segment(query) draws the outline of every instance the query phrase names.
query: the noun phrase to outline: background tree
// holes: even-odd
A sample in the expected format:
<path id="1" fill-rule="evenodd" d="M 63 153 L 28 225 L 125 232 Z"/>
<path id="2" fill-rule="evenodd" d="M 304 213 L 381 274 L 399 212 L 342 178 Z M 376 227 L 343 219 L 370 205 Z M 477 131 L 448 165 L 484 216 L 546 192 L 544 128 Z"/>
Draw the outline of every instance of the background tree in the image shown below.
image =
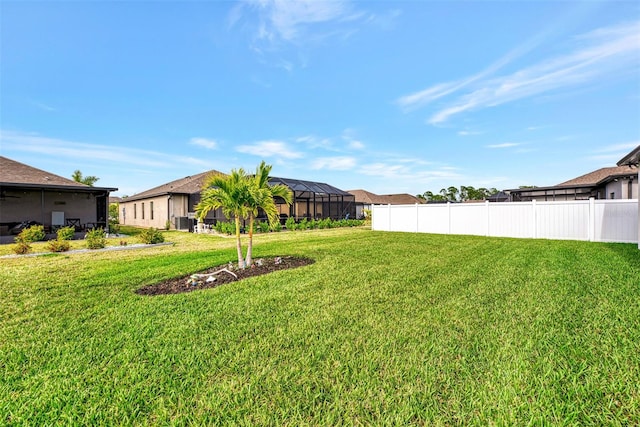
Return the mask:
<path id="1" fill-rule="evenodd" d="M 485 200 L 492 195 L 498 193 L 497 188 L 492 188 L 488 189 L 483 187 L 477 189 L 472 186 L 460 186 L 459 189 L 455 186 L 451 186 L 446 188 L 442 188 L 439 192 L 441 194 L 435 194 L 430 191 L 426 191 L 421 195 L 416 196 L 426 201 L 437 202 L 449 201 L 453 202 L 456 201 Z"/>
<path id="2" fill-rule="evenodd" d="M 275 203 L 274 197 L 278 197 L 284 200 L 287 205 L 291 204 L 293 200 L 293 195 L 291 191 L 288 187 L 281 184 L 270 186 L 268 180 L 272 167 L 263 161 L 257 168 L 254 176 L 250 177 L 249 188 L 248 210 L 249 226 L 249 239 L 247 253 L 245 263 L 248 267 L 252 265 L 252 254 L 253 232 L 255 219 L 260 209 L 264 212 L 267 217 L 270 227 L 273 227 L 280 221 L 279 212 Z"/>
<path id="3" fill-rule="evenodd" d="M 77 182 L 80 183 L 90 186 L 93 186 L 99 179 L 98 177 L 94 176 L 83 176 L 82 172 L 79 170 L 75 170 L 72 175 L 72 179 Z"/>
<path id="4" fill-rule="evenodd" d="M 244 170 L 241 168 L 237 170 L 233 169 L 229 175 L 219 174 L 215 174 L 207 178 L 203 189 L 201 193 L 201 200 L 195 207 L 197 216 L 199 221 L 203 221 L 209 211 L 221 208 L 223 213 L 227 218 L 234 219 L 235 225 L 236 242 L 238 261 L 238 267 L 242 269 L 245 268 L 245 263 L 243 258 L 240 235 L 240 221 L 248 216 L 249 208 L 249 201 L 250 195 L 249 180 Z"/>

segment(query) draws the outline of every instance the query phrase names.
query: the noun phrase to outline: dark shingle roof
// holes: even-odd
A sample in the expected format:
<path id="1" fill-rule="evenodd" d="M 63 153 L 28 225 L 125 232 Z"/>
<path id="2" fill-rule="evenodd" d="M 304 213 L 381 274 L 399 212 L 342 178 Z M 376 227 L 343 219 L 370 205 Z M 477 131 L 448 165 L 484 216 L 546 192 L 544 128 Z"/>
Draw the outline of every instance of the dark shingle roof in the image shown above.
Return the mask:
<path id="1" fill-rule="evenodd" d="M 371 204 L 390 204 L 394 205 L 423 203 L 423 201 L 412 195 L 404 193 L 402 194 L 396 194 L 380 195 L 361 189 L 356 190 L 349 190 L 348 192 L 354 195 L 356 203 Z"/>
<path id="2" fill-rule="evenodd" d="M 51 173 L 16 161 L 2 156 L 0 156 L 0 186 L 6 187 L 41 188 L 80 191 L 116 191 L 118 188 L 92 187 Z"/>
<path id="3" fill-rule="evenodd" d="M 617 166 L 615 167 L 605 167 L 570 180 L 557 185 L 558 187 L 590 185 L 596 185 L 602 182 L 619 176 L 623 176 L 631 174 L 637 174 L 637 170 L 633 169 L 628 166 Z"/>
<path id="4" fill-rule="evenodd" d="M 24 184 L 35 185 L 58 186 L 81 187 L 89 187 L 89 186 L 27 165 L 2 156 L 0 156 L 0 182 L 8 184 Z"/>
<path id="5" fill-rule="evenodd" d="M 618 166 L 629 165 L 638 165 L 638 164 L 640 160 L 640 145 L 633 150 L 625 156 L 619 161 L 617 163 Z"/>
<path id="6" fill-rule="evenodd" d="M 215 170 L 205 172 L 191 176 L 189 176 L 176 180 L 170 182 L 131 196 L 122 201 L 128 201 L 137 200 L 169 194 L 188 194 L 199 193 L 202 189 L 208 176 L 222 173 Z"/>

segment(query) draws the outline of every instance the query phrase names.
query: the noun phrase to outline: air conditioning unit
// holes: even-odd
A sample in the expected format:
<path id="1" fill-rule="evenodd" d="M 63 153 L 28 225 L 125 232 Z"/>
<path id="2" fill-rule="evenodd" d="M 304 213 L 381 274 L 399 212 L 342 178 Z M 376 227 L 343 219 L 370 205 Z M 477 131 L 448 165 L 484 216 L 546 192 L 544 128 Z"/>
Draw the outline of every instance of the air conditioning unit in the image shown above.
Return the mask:
<path id="1" fill-rule="evenodd" d="M 175 226 L 176 230 L 189 230 L 190 226 L 188 217 L 184 216 L 186 217 L 175 217 Z"/>

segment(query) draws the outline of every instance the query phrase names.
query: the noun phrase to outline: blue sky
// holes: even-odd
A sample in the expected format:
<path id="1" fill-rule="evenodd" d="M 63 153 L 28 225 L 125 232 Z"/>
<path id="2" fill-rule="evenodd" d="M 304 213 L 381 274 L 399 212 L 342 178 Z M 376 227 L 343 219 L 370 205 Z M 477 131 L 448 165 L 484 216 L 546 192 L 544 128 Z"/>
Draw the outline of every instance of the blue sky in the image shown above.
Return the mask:
<path id="1" fill-rule="evenodd" d="M 504 189 L 527 185 L 550 186 L 614 163 L 640 143 L 640 1 L 370 1 L 366 2 L 265 0 L 240 2 L 190 1 L 0 2 L 0 154 L 68 178 L 75 169 L 100 178 L 96 185 L 120 188 L 118 195 L 130 195 L 175 179 L 213 169 L 225 172 L 241 167 L 251 171 L 262 159 L 273 165 L 272 175 L 325 182 L 346 190 L 362 188 L 380 194 L 438 192 L 442 187 L 466 185 Z"/>

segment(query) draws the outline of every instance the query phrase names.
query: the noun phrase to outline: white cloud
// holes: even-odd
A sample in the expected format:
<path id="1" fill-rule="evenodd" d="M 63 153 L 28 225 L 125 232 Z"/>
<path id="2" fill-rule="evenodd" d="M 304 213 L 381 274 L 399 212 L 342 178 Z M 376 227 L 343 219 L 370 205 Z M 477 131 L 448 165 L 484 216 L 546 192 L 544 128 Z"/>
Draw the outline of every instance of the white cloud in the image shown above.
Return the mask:
<path id="1" fill-rule="evenodd" d="M 206 148 L 212 150 L 217 148 L 218 147 L 218 143 L 216 140 L 197 137 L 193 138 L 191 138 L 189 144 L 194 145 Z"/>
<path id="2" fill-rule="evenodd" d="M 414 183 L 426 184 L 427 183 L 440 180 L 452 180 L 461 178 L 461 175 L 454 171 L 454 169 L 444 167 L 435 169 L 427 170 L 420 168 L 413 167 L 409 164 L 396 164 L 379 162 L 364 165 L 359 168 L 358 172 L 365 175 L 378 177 L 387 180 L 406 181 Z"/>
<path id="3" fill-rule="evenodd" d="M 457 134 L 460 136 L 468 136 L 479 135 L 483 133 L 479 131 L 466 131 L 462 130 L 464 131 L 459 131 Z"/>
<path id="4" fill-rule="evenodd" d="M 321 138 L 314 135 L 308 135 L 306 136 L 295 138 L 295 142 L 304 143 L 308 148 L 313 149 L 321 148 L 330 151 L 336 151 L 330 139 L 328 138 Z"/>
<path id="5" fill-rule="evenodd" d="M 49 105 L 39 101 L 31 100 L 29 101 L 31 104 L 39 109 L 50 112 L 55 112 L 58 110 L 57 109 Z"/>
<path id="6" fill-rule="evenodd" d="M 303 158 L 303 153 L 290 149 L 285 142 L 279 141 L 269 140 L 267 141 L 260 141 L 253 144 L 245 145 L 241 145 L 236 148 L 236 151 L 247 154 L 250 154 L 261 157 L 279 157 L 287 159 Z"/>
<path id="7" fill-rule="evenodd" d="M 361 150 L 365 148 L 365 144 L 360 141 L 356 140 L 351 140 L 353 141 L 349 141 L 348 146 L 350 149 Z"/>
<path id="8" fill-rule="evenodd" d="M 602 148 L 594 151 L 596 153 L 600 153 L 619 152 L 624 151 L 625 153 L 630 151 L 634 149 L 640 145 L 640 140 L 638 141 L 634 141 L 625 143 L 621 143 L 609 145 Z"/>
<path id="9" fill-rule="evenodd" d="M 341 137 L 346 142 L 349 149 L 356 150 L 361 150 L 365 148 L 365 144 L 361 141 L 357 139 L 355 130 L 350 128 L 346 128 L 348 129 L 343 130 Z"/>
<path id="10" fill-rule="evenodd" d="M 340 156 L 335 157 L 328 157 L 318 158 L 313 161 L 310 167 L 315 170 L 319 169 L 338 170 L 348 170 L 353 169 L 356 165 L 356 159 L 352 157 Z"/>
<path id="11" fill-rule="evenodd" d="M 505 143 L 495 144 L 488 145 L 485 147 L 490 148 L 496 149 L 505 148 L 509 148 L 518 146 L 522 145 L 522 143 L 518 143 L 509 142 Z"/>
<path id="12" fill-rule="evenodd" d="M 480 73 L 461 80 L 437 84 L 429 88 L 399 98 L 396 103 L 405 110 L 414 109 L 446 96 L 455 95 L 448 105 L 429 116 L 428 123 L 437 124 L 444 122 L 453 116 L 467 111 L 491 107 L 556 90 L 579 85 L 588 85 L 594 81 L 612 77 L 618 72 L 626 72 L 640 68 L 639 58 L 640 46 L 638 39 L 640 32 L 640 21 L 596 30 L 590 33 L 574 38 L 580 45 L 564 55 L 546 59 L 508 75 L 493 78 L 489 76 L 537 44 L 539 40 L 528 43 L 505 56 Z M 469 90 L 461 91 L 469 86 L 473 87 Z"/>
<path id="13" fill-rule="evenodd" d="M 292 42 L 300 42 L 311 27 L 332 22 L 348 22 L 363 18 L 363 14 L 355 11 L 349 1 L 337 0 L 330 1 L 302 0 L 293 1 L 289 0 L 247 0 L 233 8 L 228 17 L 229 26 L 233 27 L 244 17 L 256 11 L 258 19 L 256 38 L 271 43 L 275 43 L 279 41 Z"/>
<path id="14" fill-rule="evenodd" d="M 169 168 L 181 165 L 204 167 L 210 166 L 206 161 L 192 157 L 169 154 L 146 150 L 70 141 L 43 136 L 36 134 L 1 130 L 0 135 L 0 144 L 3 148 L 3 152 L 22 152 L 35 153 L 42 156 L 46 155 L 52 158 L 63 158 L 70 162 L 92 161 L 99 159 L 104 162 L 112 162 L 140 167 Z"/>

